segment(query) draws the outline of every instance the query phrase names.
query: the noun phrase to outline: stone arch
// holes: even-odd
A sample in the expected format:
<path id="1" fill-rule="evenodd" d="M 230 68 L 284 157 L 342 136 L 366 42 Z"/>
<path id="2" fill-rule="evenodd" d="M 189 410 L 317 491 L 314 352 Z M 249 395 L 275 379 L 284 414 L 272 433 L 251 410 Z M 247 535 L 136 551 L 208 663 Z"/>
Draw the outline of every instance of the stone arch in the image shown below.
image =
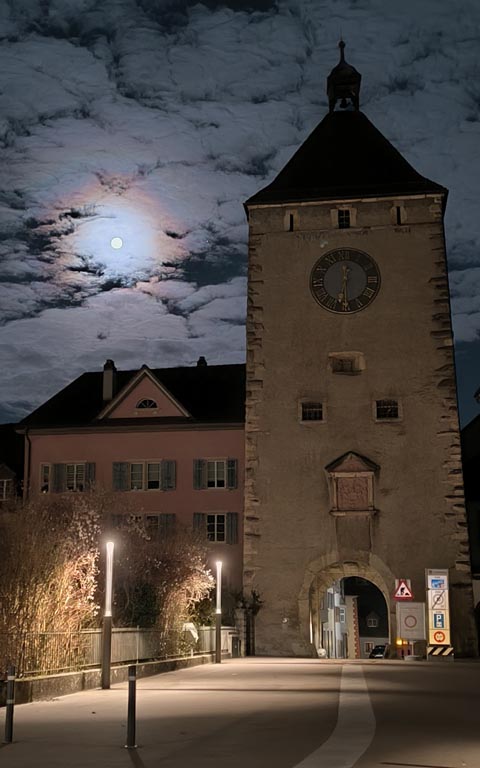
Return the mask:
<path id="1" fill-rule="evenodd" d="M 329 554 L 318 557 L 311 561 L 306 569 L 301 589 L 299 595 L 299 620 L 303 639 L 313 652 L 310 634 L 310 613 L 312 588 L 316 591 L 317 595 L 323 593 L 334 581 L 353 576 L 364 578 L 374 584 L 382 593 L 386 602 L 389 621 L 389 629 L 390 643 L 394 645 L 396 634 L 396 610 L 394 601 L 391 597 L 393 593 L 395 584 L 395 578 L 393 573 L 381 559 L 369 552 L 357 552 L 355 560 L 342 561 L 335 554 Z"/>

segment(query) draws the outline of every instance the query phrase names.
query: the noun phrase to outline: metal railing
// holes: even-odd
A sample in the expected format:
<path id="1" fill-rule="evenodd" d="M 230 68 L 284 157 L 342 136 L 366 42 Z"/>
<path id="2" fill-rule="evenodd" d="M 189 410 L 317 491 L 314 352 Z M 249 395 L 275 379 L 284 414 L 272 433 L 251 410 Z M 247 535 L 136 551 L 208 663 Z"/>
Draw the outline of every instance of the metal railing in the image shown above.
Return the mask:
<path id="1" fill-rule="evenodd" d="M 102 629 L 93 629 L 76 632 L 40 632 L 0 633 L 0 680 L 9 663 L 15 665 L 18 677 L 29 677 L 62 673 L 97 667 L 101 666 Z M 112 629 L 112 664 L 166 659 L 181 656 L 190 656 L 203 653 L 212 653 L 215 648 L 215 630 L 210 627 L 200 627 L 198 631 L 198 641 L 194 640 L 190 633 L 181 631 L 164 632 L 156 630 L 136 628 L 124 628 Z M 234 627 L 222 628 L 222 653 L 234 655 L 231 647 L 236 644 L 233 639 L 237 634 Z"/>

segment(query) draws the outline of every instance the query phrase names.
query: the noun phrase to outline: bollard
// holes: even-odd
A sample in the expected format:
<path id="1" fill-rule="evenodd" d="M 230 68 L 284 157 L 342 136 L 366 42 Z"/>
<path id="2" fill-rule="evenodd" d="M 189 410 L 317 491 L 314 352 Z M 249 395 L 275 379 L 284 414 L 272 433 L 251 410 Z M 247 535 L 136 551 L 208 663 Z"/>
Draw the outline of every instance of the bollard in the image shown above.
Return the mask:
<path id="1" fill-rule="evenodd" d="M 138 748 L 135 742 L 136 726 L 136 665 L 132 665 L 128 667 L 128 702 L 127 725 L 127 742 L 125 745 L 126 748 Z"/>
<path id="2" fill-rule="evenodd" d="M 8 667 L 7 674 L 6 706 L 5 735 L 4 743 L 11 743 L 13 739 L 13 726 L 14 704 L 15 671 L 15 666 L 12 665 Z"/>

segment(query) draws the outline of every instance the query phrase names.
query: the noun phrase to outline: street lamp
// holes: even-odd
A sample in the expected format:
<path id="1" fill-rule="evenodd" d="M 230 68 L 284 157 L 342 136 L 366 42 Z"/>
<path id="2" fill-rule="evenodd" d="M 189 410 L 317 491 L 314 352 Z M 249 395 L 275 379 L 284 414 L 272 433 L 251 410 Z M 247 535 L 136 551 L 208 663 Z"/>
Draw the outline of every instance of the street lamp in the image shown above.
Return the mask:
<path id="1" fill-rule="evenodd" d="M 106 544 L 106 577 L 105 600 L 105 607 L 102 628 L 102 650 L 101 673 L 101 685 L 102 689 L 110 689 L 111 657 L 112 623 L 112 607 L 113 575 L 113 564 L 114 542 L 108 541 Z"/>
<path id="2" fill-rule="evenodd" d="M 221 603 L 221 585 L 222 561 L 216 561 L 216 570 L 217 574 L 216 579 L 216 626 L 215 624 L 216 631 L 215 635 L 216 639 L 215 646 L 216 654 L 215 659 L 215 663 L 221 663 L 221 616 L 222 612 Z"/>

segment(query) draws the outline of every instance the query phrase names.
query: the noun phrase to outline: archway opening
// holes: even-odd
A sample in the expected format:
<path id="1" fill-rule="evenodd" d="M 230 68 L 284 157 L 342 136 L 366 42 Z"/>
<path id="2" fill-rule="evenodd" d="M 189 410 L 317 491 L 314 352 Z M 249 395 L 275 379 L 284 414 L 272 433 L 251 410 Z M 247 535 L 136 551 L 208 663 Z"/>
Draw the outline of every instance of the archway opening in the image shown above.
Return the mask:
<path id="1" fill-rule="evenodd" d="M 354 575 L 331 580 L 327 583 L 313 585 L 310 594 L 310 628 L 311 640 L 320 658 L 348 659 L 385 658 L 389 655 L 389 613 L 387 603 L 381 590 L 371 581 L 361 576 Z"/>

